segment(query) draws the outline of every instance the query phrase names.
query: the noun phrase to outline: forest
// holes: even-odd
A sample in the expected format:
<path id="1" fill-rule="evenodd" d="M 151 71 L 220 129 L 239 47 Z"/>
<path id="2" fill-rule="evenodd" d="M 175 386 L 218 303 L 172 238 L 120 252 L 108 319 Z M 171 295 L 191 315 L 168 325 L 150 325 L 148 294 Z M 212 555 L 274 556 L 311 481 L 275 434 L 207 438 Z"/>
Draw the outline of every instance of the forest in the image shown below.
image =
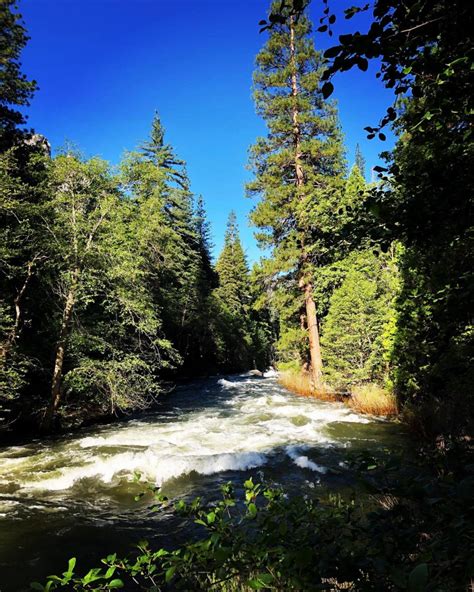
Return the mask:
<path id="1" fill-rule="evenodd" d="M 46 448 L 96 426 L 124 426 L 179 400 L 181 389 L 199 383 L 199 398 L 207 396 L 203 385 L 215 377 L 232 393 L 232 376 L 247 374 L 251 390 L 277 373 L 276 389 L 284 389 L 290 405 L 316 405 L 394 429 L 412 456 L 389 447 L 343 455 L 332 475 L 350 465 L 350 485 L 326 484 L 321 491 L 285 494 L 286 482 L 259 480 L 250 461 L 240 476 L 222 477 L 205 496 L 171 495 L 140 466 L 135 467 L 135 498 L 192 525 L 186 539 L 156 548 L 142 540 L 132 556 L 120 559 L 113 547 L 77 566 L 73 558 L 63 575 L 30 577 L 36 590 L 344 590 L 468 591 L 474 587 L 474 464 L 472 458 L 474 399 L 472 169 L 473 165 L 472 118 L 473 10 L 466 2 L 377 0 L 370 5 L 313 0 L 320 20 L 311 23 L 307 0 L 275 0 L 250 27 L 260 29 L 261 48 L 255 59 L 252 88 L 255 111 L 267 130 L 249 146 L 247 196 L 253 205 L 249 220 L 263 254 L 250 264 L 231 203 L 222 247 L 216 258 L 205 197 L 194 193 L 186 162 L 168 140 L 159 104 L 149 116 L 149 133 L 137 147 L 130 146 L 118 164 L 83 155 L 72 143 L 53 150 L 47 137 L 28 126 L 28 109 L 38 84 L 22 71 L 21 57 L 30 37 L 15 0 L 5 0 L 0 6 L 0 438 L 6 447 L 38 442 Z M 370 140 L 385 142 L 388 129 L 397 136 L 393 150 L 385 150 L 371 177 L 361 146 L 351 155 L 347 149 L 335 98 L 338 82 L 352 68 L 365 72 L 373 62 L 377 68 L 377 83 L 393 92 L 394 101 L 361 125 Z M 288 451 L 294 465 L 319 471 L 317 456 Z M 361 14 L 368 15 L 368 30 L 353 32 L 348 25 Z M 349 33 L 333 37 L 334 23 L 345 22 Z M 318 39 L 330 36 L 330 49 L 318 51 Z"/>

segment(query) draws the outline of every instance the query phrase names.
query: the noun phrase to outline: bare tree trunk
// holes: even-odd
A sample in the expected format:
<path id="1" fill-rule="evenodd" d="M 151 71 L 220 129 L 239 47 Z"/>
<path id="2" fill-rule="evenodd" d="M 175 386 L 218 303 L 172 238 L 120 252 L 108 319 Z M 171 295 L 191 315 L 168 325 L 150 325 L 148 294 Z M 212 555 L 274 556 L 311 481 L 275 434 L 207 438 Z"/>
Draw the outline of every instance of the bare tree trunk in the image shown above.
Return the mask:
<path id="1" fill-rule="evenodd" d="M 313 288 L 309 278 L 305 276 L 305 271 L 303 268 L 300 286 L 304 293 L 306 312 L 307 327 L 309 339 L 311 366 L 311 372 L 313 384 L 316 390 L 323 390 L 322 360 L 316 307 L 313 295 Z M 298 76 L 296 60 L 294 17 L 290 17 L 290 57 L 292 64 L 292 69 L 291 82 L 293 102 L 292 117 L 295 154 L 294 152 L 295 181 L 299 197 L 303 199 L 302 190 L 304 183 L 304 174 L 301 159 L 302 155 L 301 150 L 301 130 L 298 118 L 299 114 L 297 101 L 298 95 Z M 306 256 L 304 244 L 302 244 L 301 261 L 304 267 Z"/>
<path id="2" fill-rule="evenodd" d="M 50 431 L 53 425 L 54 418 L 60 403 L 62 393 L 61 388 L 62 384 L 64 359 L 65 355 L 67 342 L 71 329 L 72 319 L 75 302 L 79 276 L 79 270 L 77 267 L 73 272 L 71 281 L 64 308 L 59 338 L 56 349 L 51 391 L 51 397 L 50 402 L 43 417 L 41 426 L 43 430 Z"/>

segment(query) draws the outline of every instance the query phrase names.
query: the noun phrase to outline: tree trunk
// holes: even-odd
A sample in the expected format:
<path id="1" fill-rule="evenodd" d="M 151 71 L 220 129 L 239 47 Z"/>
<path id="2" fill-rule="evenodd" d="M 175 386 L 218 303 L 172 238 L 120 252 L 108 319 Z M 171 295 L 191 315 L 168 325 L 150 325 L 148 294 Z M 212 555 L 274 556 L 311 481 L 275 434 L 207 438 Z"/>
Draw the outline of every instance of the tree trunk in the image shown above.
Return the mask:
<path id="1" fill-rule="evenodd" d="M 56 349 L 55 359 L 52 382 L 50 403 L 43 417 L 41 426 L 43 430 L 48 431 L 52 430 L 55 415 L 59 406 L 61 399 L 61 390 L 63 374 L 63 367 L 67 341 L 70 333 L 77 289 L 79 276 L 79 268 L 73 271 L 71 284 L 67 296 L 64 309 L 59 338 Z"/>
<path id="2" fill-rule="evenodd" d="M 312 285 L 308 282 L 305 286 L 305 301 L 306 307 L 307 325 L 309 337 L 309 341 L 311 362 L 312 376 L 314 387 L 317 390 L 322 390 L 324 387 L 322 369 L 322 362 L 318 324 L 317 313 L 312 291 Z"/>
<path id="3" fill-rule="evenodd" d="M 35 256 L 32 261 L 28 262 L 27 267 L 27 274 L 23 284 L 16 296 L 14 300 L 15 316 L 15 320 L 13 326 L 10 331 L 5 342 L 1 347 L 0 357 L 3 363 L 6 363 L 8 357 L 18 338 L 21 331 L 21 319 L 22 313 L 21 306 L 21 301 L 33 274 L 33 267 L 38 256 Z"/>
<path id="4" fill-rule="evenodd" d="M 300 286 L 304 292 L 307 326 L 309 341 L 312 380 L 315 390 L 323 390 L 322 361 L 316 307 L 313 295 L 313 291 L 312 284 L 305 275 L 305 271 L 303 268 Z M 292 116 L 294 143 L 294 154 L 295 182 L 299 198 L 303 199 L 302 191 L 304 184 L 304 174 L 301 159 L 301 130 L 298 117 L 299 116 L 297 100 L 298 96 L 298 74 L 296 60 L 296 56 L 294 22 L 294 17 L 290 17 L 290 56 L 292 68 L 291 83 L 293 102 Z M 305 251 L 304 238 L 302 238 L 302 246 L 301 261 L 303 267 L 307 257 Z"/>

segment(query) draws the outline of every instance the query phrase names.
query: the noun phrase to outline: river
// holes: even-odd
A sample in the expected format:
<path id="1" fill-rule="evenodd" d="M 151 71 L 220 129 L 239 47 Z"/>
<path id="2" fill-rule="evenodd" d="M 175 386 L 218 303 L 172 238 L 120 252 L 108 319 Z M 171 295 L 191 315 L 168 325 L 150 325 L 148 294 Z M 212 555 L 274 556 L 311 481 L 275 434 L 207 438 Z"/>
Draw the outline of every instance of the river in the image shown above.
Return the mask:
<path id="1" fill-rule="evenodd" d="M 28 589 L 28 583 L 62 571 L 69 556 L 79 557 L 79 566 L 98 565 L 97 559 L 115 550 L 125 553 L 131 544 L 145 538 L 157 544 L 172 544 L 184 526 L 170 513 L 159 516 L 150 509 L 149 502 L 134 502 L 134 495 L 144 487 L 134 482 L 134 472 L 141 472 L 143 480 L 157 484 L 170 497 L 201 495 L 216 496 L 217 485 L 230 480 L 240 485 L 249 474 L 280 484 L 291 491 L 314 490 L 325 487 L 345 488 L 351 480 L 346 461 L 349 451 L 396 447 L 402 439 L 396 425 L 358 415 L 341 403 L 326 403 L 293 395 L 278 384 L 275 377 L 258 378 L 242 375 L 196 381 L 163 398 L 157 409 L 141 417 L 104 426 L 96 426 L 49 441 L 34 441 L 25 445 L 5 448 L 0 452 L 0 592 L 17 592 Z"/>

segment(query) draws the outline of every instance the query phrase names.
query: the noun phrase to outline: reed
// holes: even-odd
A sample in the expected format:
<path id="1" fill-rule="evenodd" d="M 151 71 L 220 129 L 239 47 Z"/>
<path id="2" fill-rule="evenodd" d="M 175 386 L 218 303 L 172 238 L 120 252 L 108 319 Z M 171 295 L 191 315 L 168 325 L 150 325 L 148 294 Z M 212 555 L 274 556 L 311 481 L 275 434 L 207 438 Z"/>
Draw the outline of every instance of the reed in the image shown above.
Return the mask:
<path id="1" fill-rule="evenodd" d="M 356 386 L 351 389 L 351 397 L 347 400 L 348 405 L 356 411 L 360 413 L 382 416 L 394 416 L 398 414 L 398 407 L 396 398 L 394 394 L 375 384 L 366 384 L 368 385 Z"/>

